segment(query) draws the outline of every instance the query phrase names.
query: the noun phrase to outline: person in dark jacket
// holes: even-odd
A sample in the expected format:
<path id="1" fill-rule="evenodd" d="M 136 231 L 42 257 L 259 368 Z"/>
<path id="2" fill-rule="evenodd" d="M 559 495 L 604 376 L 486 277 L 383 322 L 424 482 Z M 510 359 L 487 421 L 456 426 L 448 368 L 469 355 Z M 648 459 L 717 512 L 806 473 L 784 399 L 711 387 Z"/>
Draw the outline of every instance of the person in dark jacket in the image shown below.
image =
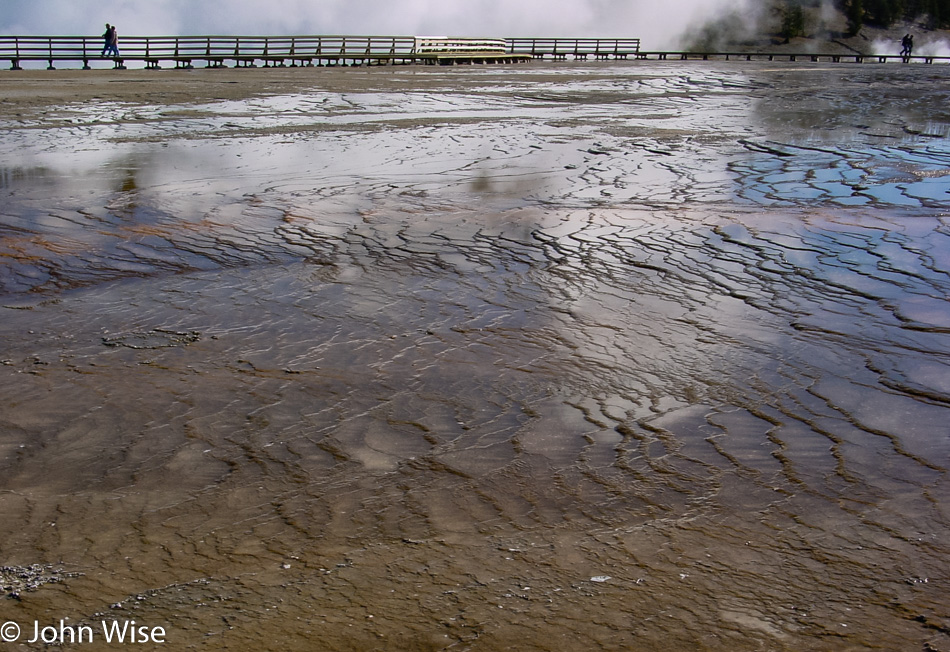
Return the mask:
<path id="1" fill-rule="evenodd" d="M 102 56 L 109 54 L 114 57 L 120 57 L 117 45 L 117 36 L 116 27 L 107 23 L 106 26 L 106 30 L 102 37 L 104 40 L 104 47 L 102 52 Z"/>

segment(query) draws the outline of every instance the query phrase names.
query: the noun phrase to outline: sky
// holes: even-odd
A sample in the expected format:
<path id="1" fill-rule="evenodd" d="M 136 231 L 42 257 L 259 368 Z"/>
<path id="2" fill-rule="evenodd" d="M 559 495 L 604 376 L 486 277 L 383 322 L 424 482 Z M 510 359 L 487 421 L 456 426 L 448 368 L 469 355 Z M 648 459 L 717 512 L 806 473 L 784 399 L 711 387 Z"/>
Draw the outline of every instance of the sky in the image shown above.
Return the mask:
<path id="1" fill-rule="evenodd" d="M 278 35 L 301 34 L 486 36 L 490 37 L 611 37 L 640 38 L 643 50 L 672 46 L 687 29 L 731 10 L 755 6 L 755 0 L 96 0 L 3 0 L 3 10 L 0 14 L 0 35 L 101 35 L 107 22 L 118 26 L 119 35 L 132 36 L 183 35 Z"/>

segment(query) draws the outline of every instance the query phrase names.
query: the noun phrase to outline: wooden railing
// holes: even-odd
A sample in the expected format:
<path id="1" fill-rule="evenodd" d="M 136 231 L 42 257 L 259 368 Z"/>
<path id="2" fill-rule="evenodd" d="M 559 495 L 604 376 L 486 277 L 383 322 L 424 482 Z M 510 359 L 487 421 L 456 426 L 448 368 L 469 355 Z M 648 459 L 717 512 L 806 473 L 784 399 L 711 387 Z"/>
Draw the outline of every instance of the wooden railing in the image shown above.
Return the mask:
<path id="1" fill-rule="evenodd" d="M 637 56 L 641 59 L 666 60 L 706 60 L 787 61 L 819 62 L 882 63 L 894 62 L 934 64 L 950 62 L 950 56 L 922 54 L 908 56 L 902 55 L 895 55 L 851 53 L 752 52 L 726 51 L 711 52 L 696 51 L 641 51 Z"/>
<path id="2" fill-rule="evenodd" d="M 0 36 L 0 60 L 10 61 L 12 70 L 19 70 L 21 62 L 45 62 L 51 70 L 60 62 L 79 62 L 88 69 L 93 61 L 106 61 L 118 68 L 124 68 L 127 61 L 143 62 L 146 68 L 158 68 L 168 61 L 181 68 L 190 68 L 197 60 L 209 67 L 225 67 L 228 63 L 239 66 L 277 66 L 342 65 L 419 63 L 498 62 L 503 63 L 550 57 L 554 59 L 624 59 L 629 57 L 658 60 L 765 60 L 852 62 L 903 62 L 950 63 L 950 57 L 922 54 L 910 56 L 850 53 L 841 54 L 743 52 L 641 51 L 639 39 L 553 38 L 511 38 L 494 40 L 504 43 L 507 51 L 475 51 L 433 52 L 429 46 L 418 48 L 419 38 L 410 36 L 235 36 L 119 37 L 120 57 L 104 57 L 102 37 L 64 36 Z"/>
<path id="3" fill-rule="evenodd" d="M 337 63 L 443 63 L 455 61 L 521 61 L 548 56 L 556 58 L 625 58 L 639 52 L 639 39 L 559 39 L 515 38 L 503 39 L 508 52 L 464 53 L 442 53 L 417 50 L 414 36 L 200 36 L 160 37 L 119 36 L 119 57 L 104 57 L 102 37 L 64 36 L 0 36 L 0 60 L 10 60 L 12 70 L 20 69 L 23 61 L 42 61 L 52 70 L 58 62 L 79 62 L 88 70 L 92 61 L 105 60 L 122 69 L 127 61 L 144 62 L 147 68 L 159 68 L 162 62 L 172 62 L 177 67 L 192 67 L 193 62 L 201 61 L 210 67 L 226 66 L 226 62 L 239 66 L 268 65 L 331 65 Z"/>
<path id="4" fill-rule="evenodd" d="M 120 37 L 118 45 L 120 57 L 103 57 L 103 40 L 98 37 L 44 37 L 0 36 L 0 59 L 10 60 L 12 69 L 18 69 L 23 61 L 45 61 L 51 70 L 57 62 L 78 61 L 86 68 L 95 60 L 107 60 L 115 62 L 116 67 L 123 67 L 124 61 L 141 61 L 151 68 L 158 68 L 161 62 L 173 62 L 178 67 L 190 67 L 193 61 L 202 61 L 212 67 L 225 65 L 226 61 L 249 66 L 259 61 L 266 65 L 283 65 L 286 60 L 293 65 L 306 65 L 316 61 L 324 63 L 348 60 L 408 60 L 414 57 L 414 38 L 394 36 L 238 36 Z"/>
<path id="5" fill-rule="evenodd" d="M 566 59 L 568 55 L 576 59 L 586 59 L 591 56 L 599 59 L 624 58 L 638 55 L 640 46 L 640 39 L 556 38 L 507 38 L 509 52 L 519 54 L 527 54 L 541 58 L 548 56 L 558 59 Z"/>

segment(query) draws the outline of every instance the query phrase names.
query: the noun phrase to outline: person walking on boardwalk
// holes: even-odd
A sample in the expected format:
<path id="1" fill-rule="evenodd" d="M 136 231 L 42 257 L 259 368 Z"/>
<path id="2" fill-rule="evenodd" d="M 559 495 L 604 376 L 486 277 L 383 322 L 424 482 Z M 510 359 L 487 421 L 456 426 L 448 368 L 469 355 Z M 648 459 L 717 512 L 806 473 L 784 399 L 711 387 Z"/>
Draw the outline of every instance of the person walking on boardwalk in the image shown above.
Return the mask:
<path id="1" fill-rule="evenodd" d="M 113 32 L 111 24 L 105 23 L 106 30 L 102 36 L 104 42 L 102 51 L 100 56 L 105 56 L 110 47 Z"/>
<path id="2" fill-rule="evenodd" d="M 104 40 L 104 47 L 102 52 L 102 56 L 106 56 L 110 52 L 111 56 L 118 57 L 119 53 L 117 46 L 117 34 L 115 26 L 106 23 L 106 30 L 102 37 Z"/>
<path id="3" fill-rule="evenodd" d="M 913 36 L 909 34 L 905 34 L 905 36 L 901 39 L 902 49 L 900 55 L 905 58 L 910 56 L 912 52 L 913 46 Z"/>

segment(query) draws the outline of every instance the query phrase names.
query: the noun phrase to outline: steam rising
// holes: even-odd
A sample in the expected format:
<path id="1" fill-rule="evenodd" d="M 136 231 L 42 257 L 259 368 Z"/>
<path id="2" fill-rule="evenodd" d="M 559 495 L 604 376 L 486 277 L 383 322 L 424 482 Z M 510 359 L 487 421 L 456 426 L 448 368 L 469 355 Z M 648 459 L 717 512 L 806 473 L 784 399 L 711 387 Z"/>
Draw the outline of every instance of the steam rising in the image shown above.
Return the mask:
<path id="1" fill-rule="evenodd" d="M 701 50 L 726 50 L 732 45 L 759 40 L 764 37 L 781 38 L 785 29 L 784 20 L 791 7 L 796 6 L 802 11 L 803 29 L 810 36 L 826 39 L 842 35 L 847 26 L 844 15 L 836 7 L 835 0 L 814 0 L 810 2 L 786 2 L 782 0 L 762 0 L 756 3 L 736 3 L 732 6 L 723 6 L 712 18 L 702 22 L 688 25 L 681 36 L 679 45 Z"/>
<path id="2" fill-rule="evenodd" d="M 73 0 L 6 0 L 0 20 L 0 33 L 38 35 L 99 35 L 106 22 L 118 25 L 120 35 L 255 34 L 448 34 L 462 36 L 640 37 L 646 50 L 678 45 L 691 25 L 700 25 L 724 15 L 750 17 L 759 3 L 752 0 L 665 0 L 659 3 L 634 0 L 420 0 L 283 0 L 279 3 L 250 0 L 156 0 L 141 2 L 80 3 Z"/>

